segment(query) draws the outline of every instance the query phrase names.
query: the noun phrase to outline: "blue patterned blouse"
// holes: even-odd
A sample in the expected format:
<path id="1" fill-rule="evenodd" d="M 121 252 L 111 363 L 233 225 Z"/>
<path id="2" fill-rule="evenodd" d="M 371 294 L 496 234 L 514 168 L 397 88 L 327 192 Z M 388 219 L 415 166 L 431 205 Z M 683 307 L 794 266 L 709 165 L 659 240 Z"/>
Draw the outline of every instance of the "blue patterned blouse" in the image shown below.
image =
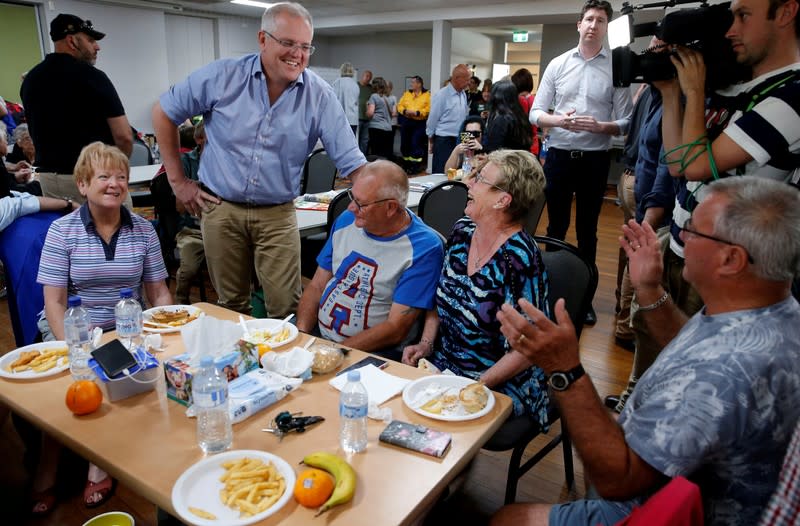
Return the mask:
<path id="1" fill-rule="evenodd" d="M 477 379 L 511 349 L 501 331 L 496 315 L 503 303 L 513 304 L 518 310 L 517 299 L 524 297 L 549 316 L 548 291 L 548 279 L 538 247 L 532 237 L 523 230 L 511 236 L 482 268 L 470 277 L 467 271 L 467 260 L 475 224 L 467 217 L 457 222 L 448 241 L 444 264 L 436 295 L 437 308 L 440 324 L 431 360 L 440 370 L 449 369 L 458 375 Z M 545 374 L 540 368 L 533 366 L 494 388 L 512 398 L 514 416 L 528 414 L 546 428 L 548 403 Z"/>

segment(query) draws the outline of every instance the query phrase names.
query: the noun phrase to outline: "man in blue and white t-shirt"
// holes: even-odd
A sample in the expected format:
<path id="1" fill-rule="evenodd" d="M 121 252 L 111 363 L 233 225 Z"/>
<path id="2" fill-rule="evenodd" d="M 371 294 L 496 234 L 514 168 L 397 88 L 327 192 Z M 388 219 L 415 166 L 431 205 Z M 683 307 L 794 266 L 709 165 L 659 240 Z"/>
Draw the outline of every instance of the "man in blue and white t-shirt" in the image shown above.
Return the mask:
<path id="1" fill-rule="evenodd" d="M 391 349 L 404 341 L 421 312 L 432 308 L 436 286 L 442 266 L 443 248 L 439 236 L 406 207 L 409 188 L 407 177 L 400 167 L 387 161 L 369 163 L 356 179 L 351 190 L 352 201 L 347 210 L 339 216 L 323 249 L 317 258 L 318 268 L 311 282 L 306 286 L 298 307 L 297 327 L 304 332 L 312 332 L 317 328 L 323 337 L 366 351 L 375 351 Z"/>

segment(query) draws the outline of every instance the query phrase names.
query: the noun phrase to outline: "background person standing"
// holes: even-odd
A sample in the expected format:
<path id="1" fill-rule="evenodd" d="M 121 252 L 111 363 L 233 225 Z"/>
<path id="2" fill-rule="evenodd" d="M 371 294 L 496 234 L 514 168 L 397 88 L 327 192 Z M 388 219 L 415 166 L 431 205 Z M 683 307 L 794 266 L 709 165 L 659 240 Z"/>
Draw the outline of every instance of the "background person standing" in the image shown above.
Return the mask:
<path id="1" fill-rule="evenodd" d="M 450 83 L 431 97 L 431 109 L 426 126 L 426 131 L 429 142 L 429 153 L 433 153 L 432 173 L 443 173 L 445 164 L 457 141 L 459 130 L 468 113 L 468 106 L 466 96 L 464 92 L 470 78 L 470 72 L 466 65 L 460 63 L 452 71 Z"/>
<path id="2" fill-rule="evenodd" d="M 73 177 L 73 170 L 83 147 L 96 141 L 116 146 L 130 157 L 133 141 L 132 130 L 117 92 L 106 74 L 94 67 L 100 47 L 98 41 L 104 38 L 105 34 L 94 29 L 91 22 L 70 14 L 59 14 L 50 23 L 50 36 L 54 43 L 55 52 L 47 55 L 44 60 L 29 71 L 22 84 L 20 92 L 30 133 L 36 152 L 36 164 L 44 197 L 68 197 L 80 204 L 86 200 L 80 193 Z M 133 207 L 129 194 L 124 206 Z"/>
<path id="3" fill-rule="evenodd" d="M 563 240 L 569 227 L 573 195 L 576 200 L 576 234 L 579 250 L 588 261 L 595 262 L 597 245 L 597 224 L 606 187 L 610 162 L 611 136 L 626 134 L 633 107 L 629 88 L 613 88 L 611 52 L 603 45 L 613 10 L 606 0 L 588 0 L 583 6 L 577 25 L 579 45 L 550 61 L 544 73 L 530 115 L 530 123 L 549 128 L 550 146 L 545 167 L 548 220 L 547 236 Z M 597 322 L 594 310 L 590 309 L 584 322 L 590 325 Z M 552 115 L 547 112 L 551 104 L 555 109 Z"/>

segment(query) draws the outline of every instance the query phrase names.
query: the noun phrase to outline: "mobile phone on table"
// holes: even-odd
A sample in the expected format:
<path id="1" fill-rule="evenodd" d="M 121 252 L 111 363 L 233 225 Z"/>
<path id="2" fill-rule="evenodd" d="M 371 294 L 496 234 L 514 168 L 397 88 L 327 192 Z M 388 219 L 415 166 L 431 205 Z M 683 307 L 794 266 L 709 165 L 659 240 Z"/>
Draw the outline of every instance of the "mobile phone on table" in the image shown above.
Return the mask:
<path id="1" fill-rule="evenodd" d="M 387 360 L 372 356 L 369 356 L 353 364 L 338 372 L 337 371 L 336 377 L 351 370 L 359 369 L 360 368 L 371 364 L 380 369 L 383 369 L 388 366 Z"/>
<path id="2" fill-rule="evenodd" d="M 128 349 L 117 338 L 92 351 L 91 355 L 100 366 L 109 378 L 111 378 L 124 371 L 138 364 L 134 357 Z"/>

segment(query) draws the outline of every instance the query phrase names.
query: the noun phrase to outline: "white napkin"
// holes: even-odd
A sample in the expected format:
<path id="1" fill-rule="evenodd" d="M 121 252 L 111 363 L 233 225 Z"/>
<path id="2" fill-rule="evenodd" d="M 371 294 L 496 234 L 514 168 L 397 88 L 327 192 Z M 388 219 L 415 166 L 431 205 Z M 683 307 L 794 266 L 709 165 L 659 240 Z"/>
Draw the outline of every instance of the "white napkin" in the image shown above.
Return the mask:
<path id="1" fill-rule="evenodd" d="M 369 403 L 379 405 L 385 402 L 394 396 L 400 393 L 410 380 L 394 376 L 385 372 L 371 364 L 357 369 L 361 375 L 361 382 L 367 390 Z M 347 374 L 342 374 L 335 377 L 329 381 L 330 385 L 340 391 L 347 382 Z"/>
<path id="2" fill-rule="evenodd" d="M 239 340 L 243 335 L 243 329 L 239 324 L 231 321 L 217 319 L 211 316 L 204 316 L 191 323 L 181 327 L 181 334 L 185 348 L 190 355 L 188 363 L 193 366 L 198 366 L 203 356 L 219 357 L 234 351 Z"/>

